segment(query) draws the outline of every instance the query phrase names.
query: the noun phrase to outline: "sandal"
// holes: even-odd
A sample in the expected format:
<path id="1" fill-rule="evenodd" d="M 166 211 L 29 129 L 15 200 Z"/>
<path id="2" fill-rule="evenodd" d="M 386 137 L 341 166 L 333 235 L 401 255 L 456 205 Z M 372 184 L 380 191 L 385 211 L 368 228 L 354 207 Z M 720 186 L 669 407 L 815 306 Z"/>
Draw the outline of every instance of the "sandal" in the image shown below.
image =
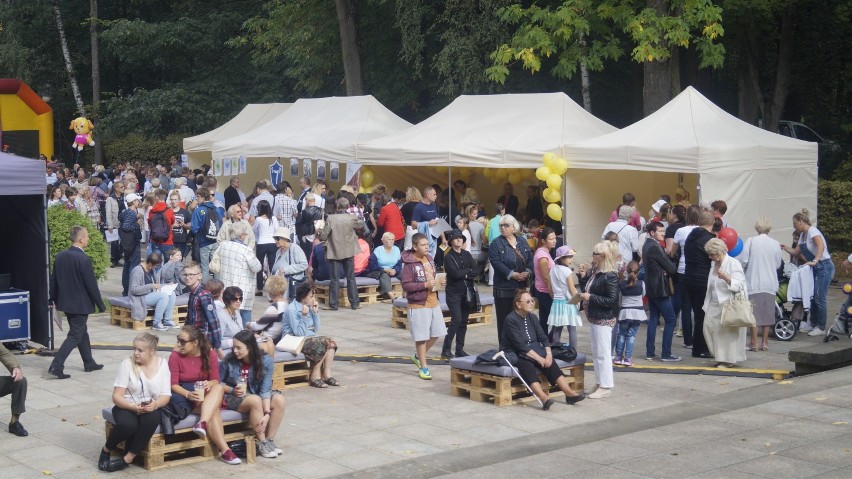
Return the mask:
<path id="1" fill-rule="evenodd" d="M 768 346 L 762 346 L 760 349 L 760 351 L 768 351 Z"/>
<path id="2" fill-rule="evenodd" d="M 753 352 L 760 351 L 761 349 L 757 347 L 754 347 L 750 346 L 746 348 L 746 351 Z"/>
<path id="3" fill-rule="evenodd" d="M 330 386 L 341 386 L 340 382 L 335 379 L 336 378 L 330 377 L 328 378 L 323 380 L 325 384 L 329 385 Z"/>
<path id="4" fill-rule="evenodd" d="M 328 386 L 323 380 L 318 378 L 319 379 L 315 379 L 309 380 L 309 384 L 313 387 L 318 388 L 327 388 Z"/>

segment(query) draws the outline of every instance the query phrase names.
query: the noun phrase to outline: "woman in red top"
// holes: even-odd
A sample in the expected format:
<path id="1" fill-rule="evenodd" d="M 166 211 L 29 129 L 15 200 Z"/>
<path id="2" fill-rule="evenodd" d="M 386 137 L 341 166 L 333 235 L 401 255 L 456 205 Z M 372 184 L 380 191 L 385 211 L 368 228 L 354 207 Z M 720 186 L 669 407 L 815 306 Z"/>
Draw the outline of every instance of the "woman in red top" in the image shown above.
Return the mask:
<path id="1" fill-rule="evenodd" d="M 405 200 L 405 193 L 399 190 L 395 190 L 392 195 L 392 201 L 388 203 L 381 209 L 377 222 L 377 226 L 387 232 L 393 233 L 395 238 L 395 244 L 402 252 L 405 238 L 405 226 L 401 210 L 401 206 Z"/>
<path id="2" fill-rule="evenodd" d="M 240 464 L 240 460 L 226 444 L 220 410 L 223 398 L 223 388 L 219 381 L 218 357 L 210 345 L 205 334 L 194 326 L 183 326 L 177 337 L 177 346 L 168 359 L 171 376 L 172 402 L 187 402 L 193 412 L 200 415 L 200 420 L 193 428 L 194 432 L 202 438 L 208 437 L 221 453 L 219 457 L 222 461 L 233 465 Z M 203 383 L 203 390 L 196 390 L 194 385 L 199 382 Z"/>

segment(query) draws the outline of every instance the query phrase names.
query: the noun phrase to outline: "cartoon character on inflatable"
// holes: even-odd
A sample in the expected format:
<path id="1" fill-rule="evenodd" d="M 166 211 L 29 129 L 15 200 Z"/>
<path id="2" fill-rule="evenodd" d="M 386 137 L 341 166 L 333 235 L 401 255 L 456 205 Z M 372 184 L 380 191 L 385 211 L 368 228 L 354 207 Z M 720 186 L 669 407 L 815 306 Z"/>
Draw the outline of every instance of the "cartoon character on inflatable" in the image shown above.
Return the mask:
<path id="1" fill-rule="evenodd" d="M 86 145 L 90 146 L 94 146 L 95 143 L 92 137 L 92 131 L 94 127 L 93 123 L 85 117 L 78 117 L 71 122 L 69 129 L 74 130 L 76 134 L 72 148 L 82 151 Z"/>

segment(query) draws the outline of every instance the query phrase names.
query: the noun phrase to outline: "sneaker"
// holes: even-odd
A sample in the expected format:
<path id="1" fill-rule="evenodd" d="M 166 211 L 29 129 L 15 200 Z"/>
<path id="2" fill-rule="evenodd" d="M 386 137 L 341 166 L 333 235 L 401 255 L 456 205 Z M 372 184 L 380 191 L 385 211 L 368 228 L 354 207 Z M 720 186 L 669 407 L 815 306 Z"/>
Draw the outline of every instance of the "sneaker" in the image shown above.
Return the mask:
<path id="1" fill-rule="evenodd" d="M 806 321 L 802 321 L 799 325 L 799 329 L 798 327 L 799 332 L 809 332 L 813 330 L 813 328 L 810 323 Z"/>
<path id="2" fill-rule="evenodd" d="M 650 356 L 646 356 L 645 359 L 648 361 L 653 361 L 657 359 L 658 358 L 654 355 Z"/>
<path id="3" fill-rule="evenodd" d="M 586 396 L 590 399 L 600 399 L 605 398 L 611 395 L 611 389 L 609 388 L 599 388 L 594 392 Z"/>
<path id="4" fill-rule="evenodd" d="M 620 358 L 615 358 L 617 359 L 613 359 L 613 364 L 616 365 L 623 365 L 623 360 Z"/>
<path id="5" fill-rule="evenodd" d="M 814 327 L 808 334 L 808 336 L 821 336 L 825 334 L 825 333 L 821 328 L 817 327 Z"/>
<path id="6" fill-rule="evenodd" d="M 681 361 L 681 358 L 677 356 L 672 355 L 670 356 L 663 357 L 662 356 L 661 361 L 666 362 L 676 362 Z"/>
<path id="7" fill-rule="evenodd" d="M 621 364 L 624 366 L 629 367 L 633 366 L 633 365 L 632 361 L 628 358 L 624 359 L 623 359 Z"/>
<path id="8" fill-rule="evenodd" d="M 200 421 L 193 426 L 193 430 L 199 437 L 203 439 L 206 438 L 207 434 L 207 426 L 206 421 Z"/>
<path id="9" fill-rule="evenodd" d="M 430 370 L 427 368 L 421 368 L 419 371 L 419 377 L 422 379 L 427 380 L 431 380 L 432 376 Z"/>
<path id="10" fill-rule="evenodd" d="M 263 457 L 270 458 L 275 458 L 279 455 L 270 444 L 268 440 L 257 443 L 257 453 Z"/>
<path id="11" fill-rule="evenodd" d="M 237 465 L 242 462 L 230 448 L 218 456 L 220 460 L 230 465 Z"/>
<path id="12" fill-rule="evenodd" d="M 161 331 L 161 332 L 166 331 L 168 331 L 170 328 L 162 324 L 155 324 L 152 328 L 152 330 Z"/>
<path id="13" fill-rule="evenodd" d="M 413 353 L 410 357 L 411 362 L 416 365 L 418 369 L 422 369 L 421 363 L 416 353 L 414 355 Z"/>
<path id="14" fill-rule="evenodd" d="M 678 328 L 675 332 L 675 336 L 680 337 L 684 336 L 683 335 L 683 332 L 681 328 Z"/>
<path id="15" fill-rule="evenodd" d="M 165 327 L 175 329 L 179 329 L 182 327 L 170 321 L 169 322 L 165 322 L 164 325 Z"/>
<path id="16" fill-rule="evenodd" d="M 689 349 L 691 350 L 693 346 L 692 345 L 688 345 L 684 344 L 682 348 Z"/>
<path id="17" fill-rule="evenodd" d="M 278 455 L 282 455 L 284 451 L 276 445 L 274 441 L 268 438 L 267 442 L 270 446 Z"/>

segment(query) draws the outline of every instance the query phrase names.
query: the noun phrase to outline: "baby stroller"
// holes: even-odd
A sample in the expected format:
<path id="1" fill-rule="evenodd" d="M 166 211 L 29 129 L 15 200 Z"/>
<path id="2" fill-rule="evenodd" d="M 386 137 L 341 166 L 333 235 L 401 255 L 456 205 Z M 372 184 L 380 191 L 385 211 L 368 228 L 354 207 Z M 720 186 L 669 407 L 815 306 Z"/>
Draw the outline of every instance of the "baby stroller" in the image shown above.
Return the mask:
<path id="1" fill-rule="evenodd" d="M 790 272 L 796 268 L 785 262 L 785 265 L 778 270 L 779 283 L 779 287 L 776 293 L 776 308 L 775 323 L 773 329 L 773 333 L 776 339 L 782 341 L 790 341 L 794 339 L 798 331 L 802 321 L 807 321 L 808 311 L 804 309 L 802 302 L 798 301 L 792 302 L 789 311 L 785 305 L 788 300 L 787 293 L 790 280 Z"/>
<path id="2" fill-rule="evenodd" d="M 828 342 L 838 340 L 840 335 L 846 336 L 852 339 L 852 294 L 847 293 L 847 298 L 841 307 L 839 312 L 834 318 L 830 325 L 827 325 L 826 330 L 826 335 L 823 342 Z"/>

